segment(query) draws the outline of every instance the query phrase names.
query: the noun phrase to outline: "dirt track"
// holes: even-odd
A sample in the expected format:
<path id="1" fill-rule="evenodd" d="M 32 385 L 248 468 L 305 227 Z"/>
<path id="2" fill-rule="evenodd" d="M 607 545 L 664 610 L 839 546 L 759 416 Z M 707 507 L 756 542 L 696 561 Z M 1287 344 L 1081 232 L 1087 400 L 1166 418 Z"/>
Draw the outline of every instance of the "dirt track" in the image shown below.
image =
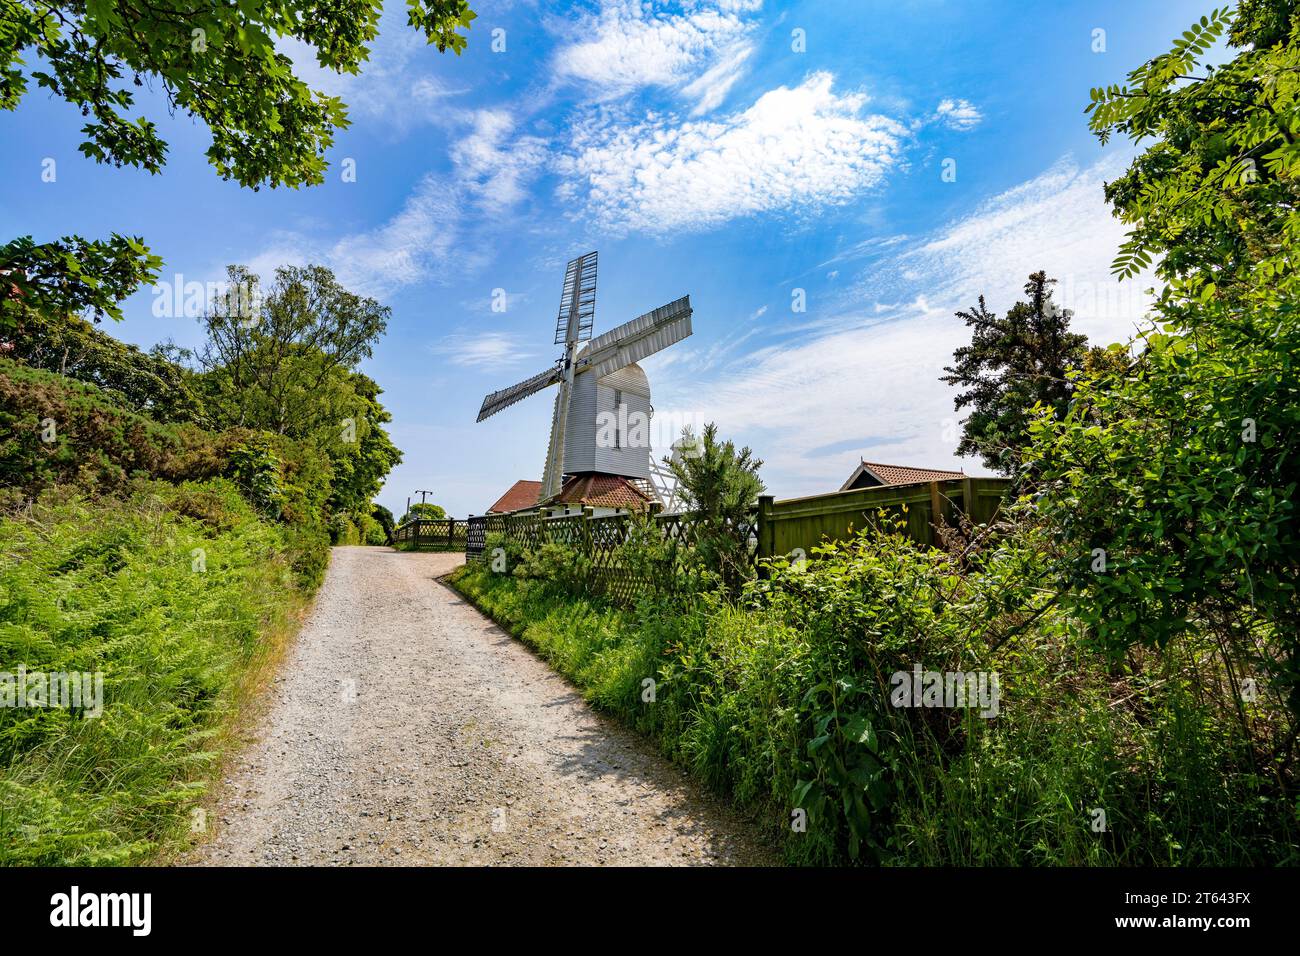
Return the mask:
<path id="1" fill-rule="evenodd" d="M 316 605 L 287 657 L 256 739 L 233 764 L 215 815 L 216 837 L 193 854 L 193 862 L 211 865 L 504 865 L 768 864 L 776 861 L 745 823 L 656 754 L 648 742 L 592 711 L 570 685 L 436 578 L 462 561 L 460 555 L 398 553 L 386 549 L 337 547 Z"/>

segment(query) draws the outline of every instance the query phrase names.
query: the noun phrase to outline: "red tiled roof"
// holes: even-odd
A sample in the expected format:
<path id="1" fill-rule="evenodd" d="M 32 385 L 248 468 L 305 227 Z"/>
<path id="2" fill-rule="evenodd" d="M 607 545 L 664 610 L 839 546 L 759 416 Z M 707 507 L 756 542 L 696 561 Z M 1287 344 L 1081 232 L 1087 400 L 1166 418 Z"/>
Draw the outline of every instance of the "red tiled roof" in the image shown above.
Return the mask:
<path id="1" fill-rule="evenodd" d="M 845 490 L 864 470 L 886 485 L 908 484 L 957 479 L 966 477 L 965 472 L 868 462 L 864 460 L 841 489 Z"/>
<path id="2" fill-rule="evenodd" d="M 524 480 L 519 480 L 488 509 L 488 513 L 505 513 L 537 506 L 542 488 L 542 481 Z"/>
<path id="3" fill-rule="evenodd" d="M 578 504 L 582 506 L 620 508 L 637 510 L 645 508 L 651 501 L 651 497 L 637 487 L 629 480 L 620 476 L 591 473 L 586 473 L 573 476 L 567 480 L 555 500 L 556 504 Z"/>

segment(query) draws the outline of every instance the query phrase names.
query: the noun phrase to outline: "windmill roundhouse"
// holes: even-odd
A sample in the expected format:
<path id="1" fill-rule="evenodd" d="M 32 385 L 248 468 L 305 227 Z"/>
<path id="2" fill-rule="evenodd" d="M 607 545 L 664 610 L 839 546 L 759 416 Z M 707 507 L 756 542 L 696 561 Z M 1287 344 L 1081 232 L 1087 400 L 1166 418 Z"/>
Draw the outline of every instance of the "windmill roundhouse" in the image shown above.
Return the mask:
<path id="1" fill-rule="evenodd" d="M 593 338 L 597 265 L 597 253 L 591 252 L 568 262 L 556 326 L 555 343 L 564 345 L 564 354 L 553 367 L 509 387 L 486 395 L 477 419 L 481 421 L 524 398 L 558 384 L 538 504 L 566 503 L 570 493 L 600 496 L 584 500 L 604 500 L 614 507 L 642 507 L 656 497 L 651 481 L 650 418 L 653 412 L 648 377 L 637 363 L 692 334 L 690 296 L 684 296 Z"/>

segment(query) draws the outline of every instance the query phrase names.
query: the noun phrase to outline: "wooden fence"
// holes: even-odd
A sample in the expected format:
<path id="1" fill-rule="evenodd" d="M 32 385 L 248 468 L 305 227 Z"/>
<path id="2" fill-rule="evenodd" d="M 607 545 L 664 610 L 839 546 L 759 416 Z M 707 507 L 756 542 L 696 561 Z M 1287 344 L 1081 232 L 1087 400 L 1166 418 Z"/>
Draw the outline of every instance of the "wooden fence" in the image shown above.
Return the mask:
<path id="1" fill-rule="evenodd" d="M 935 515 L 940 515 L 945 522 L 953 523 L 957 511 L 969 516 L 974 524 L 985 524 L 991 520 L 1010 484 L 1010 479 L 986 478 L 965 478 L 924 484 L 884 486 L 776 501 L 767 495 L 759 499 L 758 522 L 758 556 L 789 555 L 798 548 L 806 555 L 825 540 L 845 540 L 867 525 L 882 509 L 893 515 L 906 515 L 908 537 L 921 543 L 936 544 Z"/>
<path id="2" fill-rule="evenodd" d="M 811 554 L 811 549 L 828 541 L 845 540 L 874 520 L 880 511 L 906 516 L 907 534 L 919 543 L 936 544 L 935 516 L 954 523 L 957 511 L 969 516 L 976 525 L 991 521 L 1010 483 L 1007 479 L 970 478 L 924 484 L 880 487 L 777 501 L 769 496 L 760 497 L 758 509 L 740 530 L 750 539 L 749 559 L 753 563 L 778 555 Z M 588 586 L 615 599 L 627 600 L 647 586 L 663 586 L 664 582 L 637 581 L 620 563 L 617 550 L 627 539 L 632 520 L 627 514 L 595 517 L 588 508 L 582 515 L 544 517 L 532 511 L 467 518 L 464 522 L 466 560 L 483 560 L 488 535 L 498 534 L 528 552 L 548 542 L 566 545 L 581 552 L 592 563 Z M 671 545 L 675 563 L 681 565 L 677 555 L 694 544 L 695 525 L 684 515 L 655 513 L 652 518 L 662 538 Z"/>
<path id="3" fill-rule="evenodd" d="M 448 519 L 415 519 L 402 524 L 393 531 L 392 544 L 404 543 L 418 549 L 453 551 L 461 551 L 466 549 L 467 523 L 464 519 L 446 518 Z"/>

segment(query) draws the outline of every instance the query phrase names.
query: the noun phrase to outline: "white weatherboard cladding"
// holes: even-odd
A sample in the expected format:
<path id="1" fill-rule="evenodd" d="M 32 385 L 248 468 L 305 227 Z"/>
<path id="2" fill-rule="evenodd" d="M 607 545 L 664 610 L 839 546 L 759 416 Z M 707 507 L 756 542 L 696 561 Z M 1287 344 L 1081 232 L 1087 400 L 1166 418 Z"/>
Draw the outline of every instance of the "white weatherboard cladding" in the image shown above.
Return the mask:
<path id="1" fill-rule="evenodd" d="M 628 448 L 627 437 L 644 437 L 647 443 L 650 437 L 649 420 L 651 409 L 648 382 L 640 366 L 630 365 L 600 379 L 592 372 L 576 375 L 574 382 L 565 434 L 564 473 L 594 472 L 649 479 L 649 449 L 647 444 Z M 631 435 L 622 434 L 622 447 L 599 447 L 597 441 L 601 412 L 608 413 L 617 422 L 619 413 L 615 403 L 616 392 L 626 409 L 624 420 Z M 632 426 L 640 420 L 646 426 L 637 430 Z"/>

